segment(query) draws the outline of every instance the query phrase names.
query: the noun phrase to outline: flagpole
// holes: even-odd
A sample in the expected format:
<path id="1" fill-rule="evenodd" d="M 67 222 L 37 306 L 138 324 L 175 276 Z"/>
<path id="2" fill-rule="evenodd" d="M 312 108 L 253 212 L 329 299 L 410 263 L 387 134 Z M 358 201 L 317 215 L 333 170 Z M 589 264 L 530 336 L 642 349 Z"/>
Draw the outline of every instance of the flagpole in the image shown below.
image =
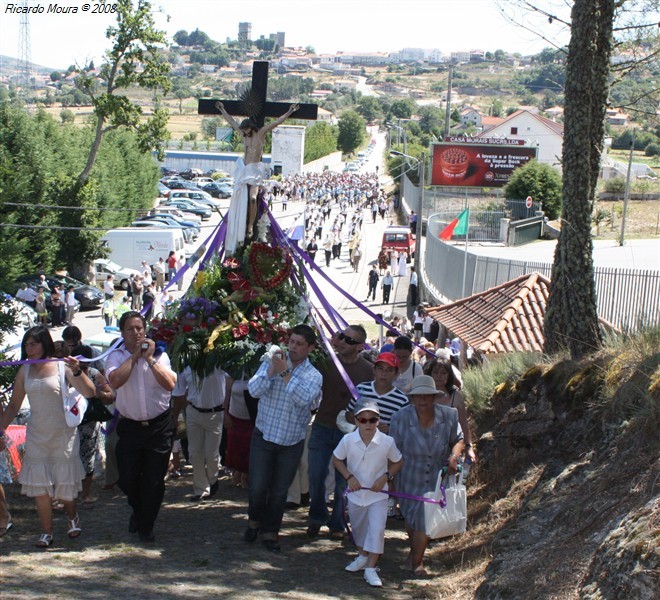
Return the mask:
<path id="1" fill-rule="evenodd" d="M 466 280 L 467 260 L 468 248 L 469 226 L 469 205 L 467 208 L 467 225 L 465 235 L 464 261 L 463 269 L 462 292 L 462 298 L 465 298 L 466 290 Z"/>

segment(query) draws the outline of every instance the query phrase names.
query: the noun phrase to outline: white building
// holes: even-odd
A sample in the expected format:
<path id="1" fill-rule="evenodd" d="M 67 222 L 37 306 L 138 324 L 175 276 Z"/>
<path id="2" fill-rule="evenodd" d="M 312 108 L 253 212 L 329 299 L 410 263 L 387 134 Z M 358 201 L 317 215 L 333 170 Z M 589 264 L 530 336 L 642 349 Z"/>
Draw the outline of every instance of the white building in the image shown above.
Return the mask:
<path id="1" fill-rule="evenodd" d="M 561 168 L 562 149 L 564 126 L 537 114 L 533 114 L 524 110 L 518 110 L 499 124 L 484 131 L 477 137 L 520 139 L 524 140 L 526 145 L 538 147 L 538 162 Z"/>

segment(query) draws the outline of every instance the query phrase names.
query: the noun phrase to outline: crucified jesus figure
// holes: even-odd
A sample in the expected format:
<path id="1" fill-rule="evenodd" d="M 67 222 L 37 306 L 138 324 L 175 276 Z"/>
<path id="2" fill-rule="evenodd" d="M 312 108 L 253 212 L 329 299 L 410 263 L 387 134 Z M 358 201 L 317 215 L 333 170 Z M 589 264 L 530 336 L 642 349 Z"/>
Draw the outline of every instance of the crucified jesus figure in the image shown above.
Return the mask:
<path id="1" fill-rule="evenodd" d="M 242 136 L 245 150 L 244 158 L 245 168 L 245 174 L 241 182 L 235 181 L 235 185 L 246 185 L 248 190 L 247 237 L 252 238 L 257 212 L 257 196 L 264 177 L 264 170 L 261 161 L 267 133 L 271 131 L 281 124 L 300 107 L 296 104 L 291 105 L 287 112 L 274 121 L 260 128 L 252 119 L 248 118 L 242 121 L 239 125 L 230 114 L 228 114 L 222 102 L 216 102 L 216 107 L 234 130 Z"/>

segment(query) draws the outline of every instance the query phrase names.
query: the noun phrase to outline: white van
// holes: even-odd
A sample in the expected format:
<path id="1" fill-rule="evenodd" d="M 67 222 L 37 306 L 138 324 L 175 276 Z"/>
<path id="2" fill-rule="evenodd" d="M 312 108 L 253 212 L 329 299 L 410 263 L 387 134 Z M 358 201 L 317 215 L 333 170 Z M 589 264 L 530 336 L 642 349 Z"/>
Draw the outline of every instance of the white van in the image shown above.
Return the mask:
<path id="1" fill-rule="evenodd" d="M 145 260 L 149 266 L 156 263 L 161 256 L 165 261 L 171 251 L 175 251 L 177 257 L 182 254 L 187 255 L 186 248 L 181 228 L 152 228 L 142 227 L 138 228 L 127 227 L 109 230 L 102 240 L 111 251 L 110 257 L 115 263 L 139 270 L 141 266 L 141 261 Z"/>

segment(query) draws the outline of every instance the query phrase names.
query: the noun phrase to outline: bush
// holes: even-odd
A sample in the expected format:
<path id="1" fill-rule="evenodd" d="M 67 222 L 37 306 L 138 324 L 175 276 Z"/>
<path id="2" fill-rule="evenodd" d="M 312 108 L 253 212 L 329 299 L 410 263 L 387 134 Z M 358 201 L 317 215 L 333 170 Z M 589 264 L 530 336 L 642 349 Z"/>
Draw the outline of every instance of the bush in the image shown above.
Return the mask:
<path id="1" fill-rule="evenodd" d="M 561 211 L 562 191 L 562 182 L 560 173 L 550 165 L 539 163 L 534 159 L 526 164 L 514 170 L 509 182 L 504 189 L 505 197 L 510 200 L 519 200 L 530 196 L 535 200 L 541 201 L 542 207 L 549 219 L 554 219 L 558 217 Z"/>
<path id="2" fill-rule="evenodd" d="M 646 157 L 647 156 L 660 156 L 660 143 L 658 143 L 652 142 L 647 145 L 644 151 Z"/>
<path id="3" fill-rule="evenodd" d="M 625 178 L 619 177 L 608 179 L 605 183 L 604 188 L 605 192 L 610 193 L 617 194 L 621 194 L 625 192 L 626 183 Z"/>

